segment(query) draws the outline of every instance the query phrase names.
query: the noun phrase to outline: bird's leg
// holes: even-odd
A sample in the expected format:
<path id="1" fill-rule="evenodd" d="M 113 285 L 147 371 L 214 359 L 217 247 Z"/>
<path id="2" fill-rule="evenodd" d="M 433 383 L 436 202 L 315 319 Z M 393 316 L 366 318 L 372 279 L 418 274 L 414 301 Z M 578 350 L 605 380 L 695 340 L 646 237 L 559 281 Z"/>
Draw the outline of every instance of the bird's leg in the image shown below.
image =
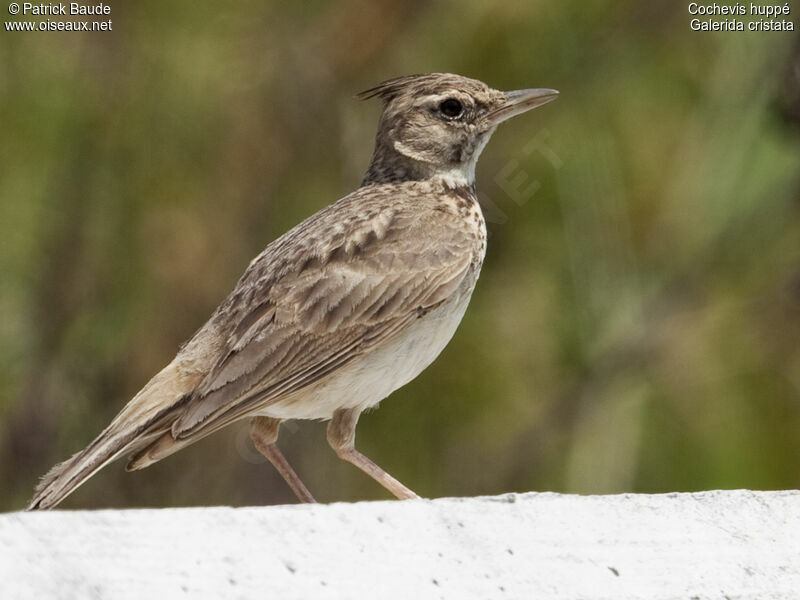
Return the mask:
<path id="1" fill-rule="evenodd" d="M 276 444 L 281 420 L 267 417 L 254 417 L 251 421 L 251 438 L 257 450 L 270 461 L 296 495 L 300 502 L 307 503 L 312 503 L 316 501 L 290 465 Z"/>
<path id="2" fill-rule="evenodd" d="M 408 499 L 419 498 L 419 496 L 386 472 L 367 457 L 354 448 L 355 430 L 360 411 L 352 409 L 340 409 L 335 411 L 327 429 L 327 440 L 339 457 L 353 464 L 374 479 L 399 499 Z"/>

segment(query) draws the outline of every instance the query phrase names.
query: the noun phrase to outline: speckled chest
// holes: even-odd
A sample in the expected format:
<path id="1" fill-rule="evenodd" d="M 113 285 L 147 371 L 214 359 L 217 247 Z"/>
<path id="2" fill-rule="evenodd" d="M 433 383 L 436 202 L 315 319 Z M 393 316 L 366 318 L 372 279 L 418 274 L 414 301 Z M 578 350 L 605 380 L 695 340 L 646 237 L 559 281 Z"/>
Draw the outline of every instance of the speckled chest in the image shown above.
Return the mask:
<path id="1" fill-rule="evenodd" d="M 479 271 L 485 257 L 487 238 L 486 224 L 474 188 L 470 186 L 464 186 L 451 189 L 440 197 L 440 201 L 454 217 L 460 221 L 465 231 L 473 240 L 473 267 L 475 271 Z"/>

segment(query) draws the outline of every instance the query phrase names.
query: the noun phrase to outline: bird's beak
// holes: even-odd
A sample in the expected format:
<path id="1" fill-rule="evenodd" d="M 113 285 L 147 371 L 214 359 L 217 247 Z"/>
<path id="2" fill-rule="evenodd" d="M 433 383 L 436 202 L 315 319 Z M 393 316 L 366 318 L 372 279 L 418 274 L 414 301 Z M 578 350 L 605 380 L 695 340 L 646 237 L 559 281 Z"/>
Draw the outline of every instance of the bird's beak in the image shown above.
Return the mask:
<path id="1" fill-rule="evenodd" d="M 513 117 L 532 109 L 543 105 L 557 98 L 559 94 L 558 90 L 536 88 L 538 89 L 528 89 L 505 92 L 506 100 L 504 104 L 491 112 L 485 117 L 488 127 L 494 127 L 503 122 Z"/>

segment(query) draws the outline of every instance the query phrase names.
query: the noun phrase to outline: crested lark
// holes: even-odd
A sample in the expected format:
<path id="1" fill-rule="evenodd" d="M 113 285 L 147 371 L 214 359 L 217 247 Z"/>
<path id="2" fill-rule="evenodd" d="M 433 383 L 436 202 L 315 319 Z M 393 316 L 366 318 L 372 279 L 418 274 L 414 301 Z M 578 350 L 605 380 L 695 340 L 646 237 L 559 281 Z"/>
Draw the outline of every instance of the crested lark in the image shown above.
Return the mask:
<path id="1" fill-rule="evenodd" d="M 542 88 L 501 93 L 476 80 L 450 74 L 428 74 L 394 78 L 358 95 L 363 99 L 378 97 L 384 102 L 373 157 L 360 188 L 307 219 L 272 243 L 253 260 L 231 294 L 162 371 L 158 372 L 89 446 L 45 475 L 35 492 L 28 509 L 43 509 L 55 506 L 99 469 L 122 455 L 132 453 L 127 470 L 141 469 L 239 419 L 252 419 L 251 436 L 257 448 L 274 465 L 302 502 L 314 499 L 276 446 L 280 422 L 289 419 L 329 419 L 327 440 L 338 455 L 364 471 L 400 499 L 418 496 L 354 448 L 355 428 L 359 415 L 414 378 L 435 359 L 451 338 L 463 316 L 480 271 L 486 248 L 486 228 L 474 191 L 475 162 L 499 123 L 556 98 L 557 91 Z"/>

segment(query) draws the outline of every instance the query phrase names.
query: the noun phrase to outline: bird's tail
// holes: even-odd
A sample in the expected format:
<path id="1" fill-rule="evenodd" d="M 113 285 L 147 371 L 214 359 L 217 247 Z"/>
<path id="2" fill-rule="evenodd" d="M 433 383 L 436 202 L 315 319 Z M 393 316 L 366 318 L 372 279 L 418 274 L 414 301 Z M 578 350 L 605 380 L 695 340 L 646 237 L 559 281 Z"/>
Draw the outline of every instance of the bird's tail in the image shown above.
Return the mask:
<path id="1" fill-rule="evenodd" d="M 111 423 L 90 445 L 67 460 L 54 466 L 41 480 L 27 508 L 31 510 L 53 508 L 101 468 L 128 452 L 137 450 L 169 429 L 173 412 L 194 386 L 194 381 L 179 371 L 177 364 L 173 361 L 153 378 L 114 419 Z"/>

